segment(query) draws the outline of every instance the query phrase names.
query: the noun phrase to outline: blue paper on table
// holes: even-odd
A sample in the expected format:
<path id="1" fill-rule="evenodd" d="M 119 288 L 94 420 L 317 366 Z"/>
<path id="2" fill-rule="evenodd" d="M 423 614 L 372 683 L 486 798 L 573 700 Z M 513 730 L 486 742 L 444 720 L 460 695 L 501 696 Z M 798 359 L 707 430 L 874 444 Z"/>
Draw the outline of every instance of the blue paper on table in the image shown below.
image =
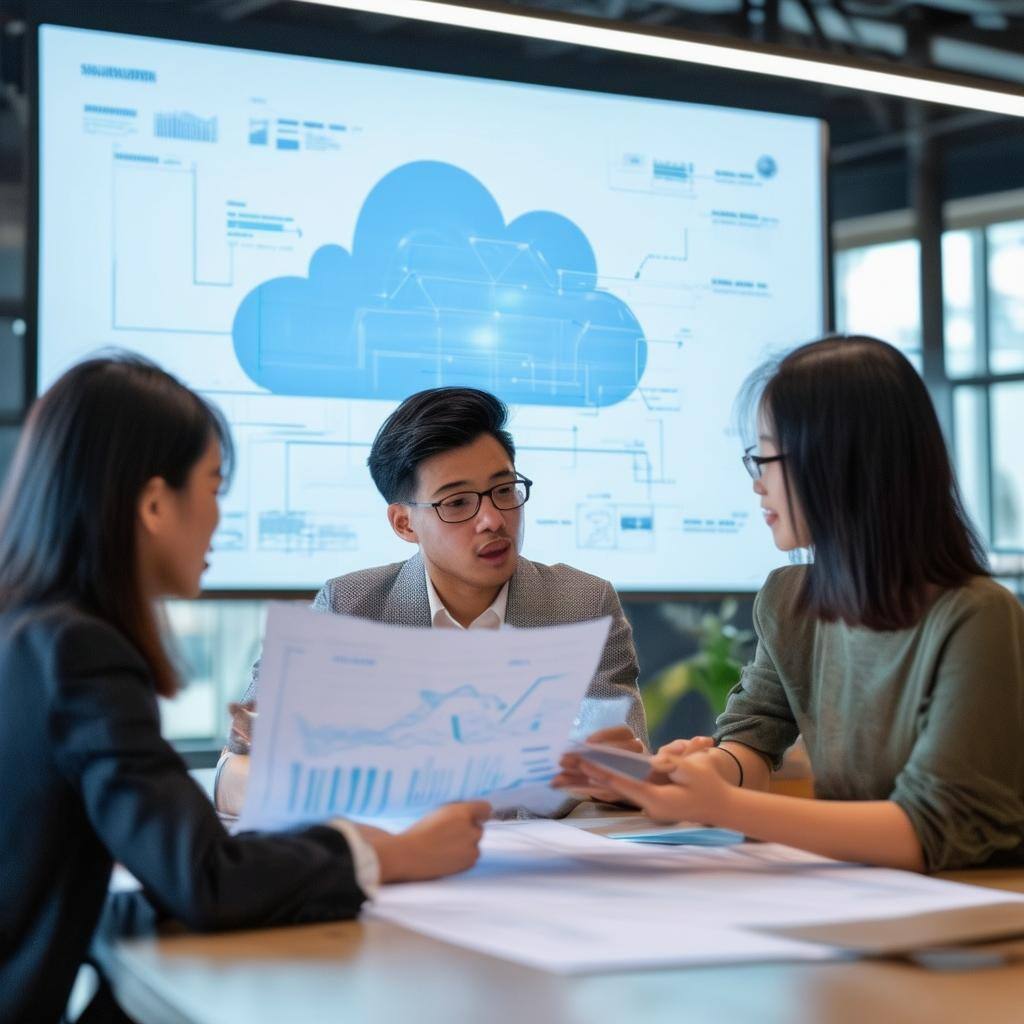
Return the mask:
<path id="1" fill-rule="evenodd" d="M 711 846 L 730 845 L 743 842 L 745 837 L 742 833 L 728 829 L 707 827 L 686 827 L 682 828 L 671 828 L 660 831 L 648 831 L 633 833 L 621 833 L 612 835 L 607 838 L 649 844 Z"/>

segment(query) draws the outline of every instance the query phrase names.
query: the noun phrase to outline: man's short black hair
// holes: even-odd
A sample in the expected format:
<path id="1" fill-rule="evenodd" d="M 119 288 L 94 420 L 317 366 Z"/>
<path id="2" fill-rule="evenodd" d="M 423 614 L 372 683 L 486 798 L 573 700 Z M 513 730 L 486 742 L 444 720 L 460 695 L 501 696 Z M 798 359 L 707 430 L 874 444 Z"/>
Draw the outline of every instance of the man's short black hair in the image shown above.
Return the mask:
<path id="1" fill-rule="evenodd" d="M 377 433 L 368 460 L 370 473 L 379 491 L 389 504 L 412 499 L 417 485 L 417 472 L 420 464 L 433 456 L 466 446 L 486 434 L 496 438 L 514 463 L 515 449 L 511 434 L 505 429 L 508 413 L 506 405 L 494 395 L 479 389 L 460 387 L 442 387 L 421 391 L 407 398 L 387 419 Z"/>

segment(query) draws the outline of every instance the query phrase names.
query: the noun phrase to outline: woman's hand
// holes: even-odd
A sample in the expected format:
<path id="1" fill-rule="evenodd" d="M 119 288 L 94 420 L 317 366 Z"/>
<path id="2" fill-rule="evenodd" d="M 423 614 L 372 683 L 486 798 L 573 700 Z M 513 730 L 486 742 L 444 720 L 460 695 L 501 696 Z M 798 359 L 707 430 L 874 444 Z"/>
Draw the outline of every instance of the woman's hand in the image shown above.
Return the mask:
<path id="1" fill-rule="evenodd" d="M 360 833 L 374 848 L 380 864 L 381 883 L 428 880 L 466 871 L 475 864 L 479 856 L 479 843 L 483 833 L 483 824 L 490 816 L 492 808 L 487 801 L 474 801 L 447 805 L 428 815 L 405 831 L 396 835 L 368 826 L 359 826 Z"/>
<path id="2" fill-rule="evenodd" d="M 612 791 L 589 786 L 586 779 L 579 768 L 580 759 L 575 754 L 566 754 L 560 761 L 562 772 L 552 780 L 552 787 L 570 789 L 599 802 L 616 802 L 622 799 Z M 599 730 L 588 736 L 585 742 L 611 746 L 637 753 L 644 753 L 644 744 L 632 732 L 628 726 L 623 725 Z"/>
<path id="3" fill-rule="evenodd" d="M 714 738 L 707 736 L 697 736 L 689 739 L 677 739 L 660 747 L 652 758 L 652 772 L 647 781 L 663 784 L 668 782 L 669 775 L 681 759 L 710 749 L 715 746 Z"/>
<path id="4" fill-rule="evenodd" d="M 678 758 L 665 783 L 635 780 L 579 758 L 579 768 L 590 785 L 614 792 L 619 800 L 626 800 L 636 805 L 649 817 L 658 822 L 669 823 L 686 820 L 713 824 L 735 788 L 728 785 L 717 770 L 712 755 L 705 749 Z"/>

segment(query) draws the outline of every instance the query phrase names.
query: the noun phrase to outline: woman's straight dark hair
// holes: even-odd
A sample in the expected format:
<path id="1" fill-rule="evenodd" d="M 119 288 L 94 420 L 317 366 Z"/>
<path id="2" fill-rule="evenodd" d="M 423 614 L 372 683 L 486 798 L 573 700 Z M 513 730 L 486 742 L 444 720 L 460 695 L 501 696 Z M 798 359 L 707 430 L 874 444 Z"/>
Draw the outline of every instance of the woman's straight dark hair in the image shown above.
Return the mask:
<path id="1" fill-rule="evenodd" d="M 160 476 L 174 489 L 181 488 L 213 439 L 222 449 L 225 479 L 232 459 L 231 437 L 220 413 L 170 375 L 142 358 L 120 354 L 86 361 L 71 368 L 38 399 L 29 412 L 0 500 L 0 611 L 25 608 L 44 602 L 74 601 L 111 624 L 136 646 L 153 671 L 158 692 L 169 697 L 178 688 L 177 676 L 163 644 L 153 604 L 141 594 L 136 553 L 137 504 L 146 482 Z"/>
<path id="2" fill-rule="evenodd" d="M 923 615 L 935 588 L 961 587 L 971 576 L 986 575 L 984 549 L 965 514 L 940 426 L 924 382 L 907 359 L 893 346 L 866 336 L 832 336 L 801 346 L 785 356 L 769 374 L 758 403 L 759 415 L 778 446 L 790 508 L 802 514 L 814 554 L 799 601 L 802 610 L 826 621 L 841 621 L 881 631 L 912 627 Z"/>

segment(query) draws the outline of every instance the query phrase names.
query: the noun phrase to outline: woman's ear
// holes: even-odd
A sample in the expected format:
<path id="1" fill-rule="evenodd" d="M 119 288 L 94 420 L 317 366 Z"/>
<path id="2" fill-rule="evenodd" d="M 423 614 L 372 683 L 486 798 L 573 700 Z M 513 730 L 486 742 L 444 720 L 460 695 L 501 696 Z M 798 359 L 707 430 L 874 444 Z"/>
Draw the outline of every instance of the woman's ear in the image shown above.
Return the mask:
<path id="1" fill-rule="evenodd" d="M 165 527 L 167 520 L 169 494 L 170 490 L 165 480 L 161 477 L 152 477 L 143 487 L 137 503 L 137 511 L 140 527 L 148 534 L 154 536 L 159 535 Z"/>
<path id="2" fill-rule="evenodd" d="M 405 541 L 415 544 L 419 543 L 417 534 L 412 526 L 409 507 L 401 503 L 391 503 L 387 510 L 388 519 L 396 535 Z"/>

